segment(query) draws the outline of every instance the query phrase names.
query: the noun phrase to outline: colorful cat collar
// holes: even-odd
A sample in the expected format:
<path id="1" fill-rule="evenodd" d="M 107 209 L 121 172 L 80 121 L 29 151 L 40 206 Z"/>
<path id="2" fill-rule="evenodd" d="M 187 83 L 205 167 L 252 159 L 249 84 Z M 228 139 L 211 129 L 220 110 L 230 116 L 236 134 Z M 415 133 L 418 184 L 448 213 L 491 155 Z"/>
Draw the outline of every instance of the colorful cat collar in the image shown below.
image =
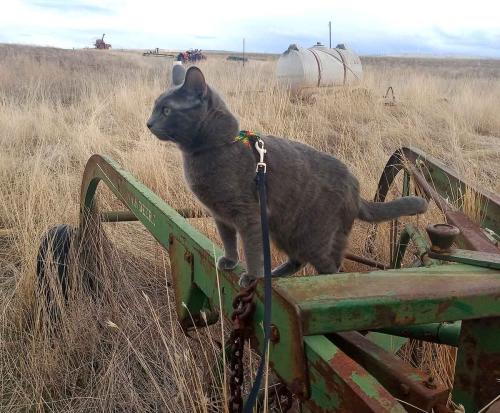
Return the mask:
<path id="1" fill-rule="evenodd" d="M 247 146 L 250 147 L 252 146 L 250 145 L 259 139 L 261 139 L 261 136 L 259 134 L 249 130 L 244 130 L 240 131 L 238 136 L 234 138 L 234 142 L 241 142 Z"/>

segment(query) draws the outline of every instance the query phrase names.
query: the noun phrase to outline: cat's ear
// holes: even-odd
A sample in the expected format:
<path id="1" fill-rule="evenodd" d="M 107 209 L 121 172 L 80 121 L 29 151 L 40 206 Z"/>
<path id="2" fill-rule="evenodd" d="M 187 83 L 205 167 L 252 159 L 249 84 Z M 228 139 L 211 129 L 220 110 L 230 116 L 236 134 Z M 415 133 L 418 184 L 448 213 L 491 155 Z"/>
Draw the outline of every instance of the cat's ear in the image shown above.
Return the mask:
<path id="1" fill-rule="evenodd" d="M 184 66 L 180 62 L 178 63 L 176 62 L 172 68 L 172 72 L 171 77 L 173 86 L 178 86 L 183 84 L 185 78 L 186 72 L 186 70 Z"/>
<path id="2" fill-rule="evenodd" d="M 183 87 L 186 90 L 195 94 L 201 98 L 205 97 L 207 93 L 207 85 L 203 74 L 198 67 L 192 66 L 187 71 L 184 82 Z"/>

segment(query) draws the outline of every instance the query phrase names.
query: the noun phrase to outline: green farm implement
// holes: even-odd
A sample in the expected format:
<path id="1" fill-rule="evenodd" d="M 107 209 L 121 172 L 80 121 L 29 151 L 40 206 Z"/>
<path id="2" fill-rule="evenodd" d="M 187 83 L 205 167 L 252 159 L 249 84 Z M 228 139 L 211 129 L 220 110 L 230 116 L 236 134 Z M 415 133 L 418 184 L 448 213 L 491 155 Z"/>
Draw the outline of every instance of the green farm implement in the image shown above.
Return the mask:
<path id="1" fill-rule="evenodd" d="M 273 279 L 272 295 L 272 331 L 269 355 L 270 367 L 282 383 L 283 395 L 292 394 L 303 412 L 454 412 L 447 404 L 450 397 L 456 405 L 461 404 L 467 413 L 477 413 L 500 394 L 500 251 L 498 247 L 500 228 L 500 198 L 459 179 L 454 172 L 436 160 L 412 148 L 402 148 L 391 156 L 382 174 L 374 200 L 383 202 L 397 182 L 402 182 L 402 196 L 415 192 L 431 200 L 445 215 L 447 223 L 428 226 L 428 236 L 409 224 L 391 223 L 390 262 L 378 262 L 372 254 L 376 230 L 372 231 L 367 241 L 365 258 L 349 253 L 345 257 L 372 267 L 372 271 Z M 63 267 L 67 259 L 67 242 L 70 237 L 84 236 L 99 182 L 105 184 L 123 205 L 123 210 L 100 212 L 102 222 L 139 221 L 169 253 L 178 319 L 184 330 L 216 322 L 219 316 L 230 317 L 234 310 L 233 301 L 240 291 L 237 280 L 244 269 L 238 266 L 234 271 L 217 273 L 215 264 L 222 251 L 189 223 L 190 212 L 175 210 L 107 156 L 94 155 L 88 161 L 82 180 L 79 229 L 56 227 L 53 260 Z M 377 342 L 373 337 L 389 335 L 456 346 L 457 358 L 452 389 L 400 359 L 381 341 Z M 252 348 L 262 350 L 263 286 L 260 281 L 253 296 L 252 316 L 248 320 L 248 334 Z M 472 194 L 482 225 L 474 222 L 455 206 L 464 194 Z M 43 273 L 43 258 L 49 246 L 43 244 L 39 256 L 39 275 Z M 416 257 L 411 267 L 402 268 L 410 252 Z M 60 280 L 64 280 L 64 268 L 59 269 Z"/>

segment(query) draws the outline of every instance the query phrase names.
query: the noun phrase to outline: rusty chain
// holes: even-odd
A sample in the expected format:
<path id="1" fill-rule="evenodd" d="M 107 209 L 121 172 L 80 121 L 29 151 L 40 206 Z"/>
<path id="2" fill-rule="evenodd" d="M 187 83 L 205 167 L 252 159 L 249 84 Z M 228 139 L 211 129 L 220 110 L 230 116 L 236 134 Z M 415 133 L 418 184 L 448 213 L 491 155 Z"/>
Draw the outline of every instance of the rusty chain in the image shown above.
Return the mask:
<path id="1" fill-rule="evenodd" d="M 257 283 L 255 280 L 251 285 L 237 294 L 232 302 L 233 310 L 231 317 L 233 323 L 233 327 L 230 337 L 231 350 L 229 363 L 230 373 L 229 385 L 230 389 L 229 406 L 229 412 L 234 413 L 241 413 L 243 408 L 243 403 L 242 390 L 244 378 L 244 364 L 243 360 L 245 339 L 249 338 L 251 332 L 249 322 L 253 315 L 255 304 L 253 300 Z M 293 398 L 292 394 L 284 384 L 280 382 L 270 396 L 270 401 L 279 406 L 282 412 L 287 412 L 292 406 L 293 402 Z"/>
<path id="2" fill-rule="evenodd" d="M 230 337 L 231 348 L 230 363 L 230 374 L 229 385 L 230 389 L 229 406 L 230 413 L 241 413 L 243 408 L 242 388 L 243 384 L 244 369 L 243 360 L 245 339 L 249 336 L 249 325 L 248 321 L 252 318 L 255 307 L 253 299 L 257 283 L 255 280 L 251 285 L 237 294 L 232 302 L 233 310 L 231 317 L 233 323 L 233 327 Z"/>

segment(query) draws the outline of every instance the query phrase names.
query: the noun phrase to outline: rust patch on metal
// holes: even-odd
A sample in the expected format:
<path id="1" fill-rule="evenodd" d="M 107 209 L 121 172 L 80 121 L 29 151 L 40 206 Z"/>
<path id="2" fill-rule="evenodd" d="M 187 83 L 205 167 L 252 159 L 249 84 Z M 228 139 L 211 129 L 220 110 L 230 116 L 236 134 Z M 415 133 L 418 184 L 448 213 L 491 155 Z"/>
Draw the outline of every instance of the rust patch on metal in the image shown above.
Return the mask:
<path id="1" fill-rule="evenodd" d="M 387 391 L 387 390 L 371 377 L 369 373 L 344 353 L 340 349 L 331 360 L 326 363 L 320 359 L 310 366 L 321 376 L 321 382 L 324 382 L 326 394 L 332 397 L 332 405 L 336 405 L 335 411 L 341 413 L 386 413 L 392 411 L 401 412 L 403 411 L 400 405 Z M 323 407 L 319 406 L 312 400 L 307 400 L 306 405 L 309 411 L 325 413 L 332 410 L 328 410 Z"/>
<path id="2" fill-rule="evenodd" d="M 402 325 L 415 324 L 416 318 L 412 315 L 407 315 L 403 316 L 395 312 L 389 307 L 382 305 L 374 307 L 375 317 L 377 324 L 384 325 L 388 325 L 395 326 Z"/>
<path id="3" fill-rule="evenodd" d="M 462 325 L 454 383 L 454 398 L 460 399 L 464 397 L 468 399 L 463 403 L 467 409 L 479 409 L 495 398 L 500 393 L 500 384 L 497 380 L 500 376 L 500 342 L 498 338 L 500 334 L 500 317 L 494 317 L 474 320 L 464 320 Z M 472 404 L 467 406 L 467 402 Z"/>
<path id="4" fill-rule="evenodd" d="M 452 304 L 452 302 L 450 301 L 446 301 L 439 304 L 436 313 L 436 315 L 439 316 L 447 310 Z"/>
<path id="5" fill-rule="evenodd" d="M 378 346 L 357 332 L 346 332 L 327 335 L 340 349 L 357 362 L 379 381 L 392 395 L 416 406 L 428 412 L 437 402 L 446 402 L 450 390 L 443 385 L 436 383 L 433 378 L 407 364 L 399 358 Z"/>

